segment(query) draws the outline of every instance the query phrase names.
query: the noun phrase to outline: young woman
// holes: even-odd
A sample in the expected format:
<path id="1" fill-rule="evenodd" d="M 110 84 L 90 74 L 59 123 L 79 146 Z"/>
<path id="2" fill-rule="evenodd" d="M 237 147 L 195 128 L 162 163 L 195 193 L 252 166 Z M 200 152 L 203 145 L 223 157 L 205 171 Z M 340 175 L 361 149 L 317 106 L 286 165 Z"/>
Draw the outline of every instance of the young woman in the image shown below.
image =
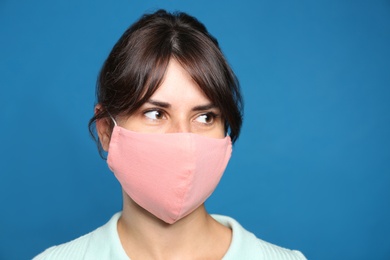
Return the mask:
<path id="1" fill-rule="evenodd" d="M 101 71 L 98 83 L 95 113 L 89 124 L 92 135 L 97 129 L 99 151 L 108 151 L 107 164 L 123 187 L 123 210 L 113 216 L 109 222 L 92 232 L 68 243 L 50 248 L 35 258 L 37 259 L 242 259 L 305 259 L 301 252 L 285 249 L 262 241 L 244 229 L 233 219 L 225 216 L 209 215 L 203 204 L 217 186 L 231 155 L 232 143 L 238 138 L 242 121 L 242 102 L 237 79 L 223 56 L 217 42 L 200 22 L 185 13 L 170 13 L 160 10 L 152 14 L 145 15 L 128 29 L 114 46 Z"/>

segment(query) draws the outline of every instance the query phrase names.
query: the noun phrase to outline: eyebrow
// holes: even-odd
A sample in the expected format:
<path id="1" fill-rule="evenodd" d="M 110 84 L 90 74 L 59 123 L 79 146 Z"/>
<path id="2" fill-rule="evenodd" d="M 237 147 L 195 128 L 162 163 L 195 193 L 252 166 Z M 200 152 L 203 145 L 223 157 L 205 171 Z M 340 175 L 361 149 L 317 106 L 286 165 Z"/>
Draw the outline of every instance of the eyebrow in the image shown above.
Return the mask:
<path id="1" fill-rule="evenodd" d="M 169 103 L 158 101 L 150 99 L 145 103 L 147 103 L 160 107 L 165 108 L 169 108 L 172 106 Z"/>
<path id="2" fill-rule="evenodd" d="M 205 110 L 214 109 L 218 107 L 215 104 L 211 103 L 208 104 L 196 106 L 192 108 L 192 111 L 201 111 Z M 169 103 L 155 100 L 150 99 L 145 103 L 147 103 L 160 107 L 165 108 L 169 108 L 172 106 Z"/>
<path id="3" fill-rule="evenodd" d="M 192 108 L 192 111 L 201 111 L 205 110 L 214 109 L 218 107 L 216 106 L 212 103 L 209 104 L 196 106 Z"/>

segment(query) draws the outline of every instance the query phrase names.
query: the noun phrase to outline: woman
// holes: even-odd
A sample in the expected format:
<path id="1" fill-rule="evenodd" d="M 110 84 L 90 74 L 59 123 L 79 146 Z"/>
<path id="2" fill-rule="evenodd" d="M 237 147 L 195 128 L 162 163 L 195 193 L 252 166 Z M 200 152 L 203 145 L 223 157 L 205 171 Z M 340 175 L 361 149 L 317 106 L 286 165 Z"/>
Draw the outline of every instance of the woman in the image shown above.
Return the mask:
<path id="1" fill-rule="evenodd" d="M 238 138 L 242 121 L 241 107 L 242 103 L 238 82 L 220 50 L 217 42 L 200 22 L 185 13 L 170 14 L 162 9 L 152 14 L 145 15 L 128 29 L 114 46 L 101 71 L 98 83 L 95 113 L 89 124 L 92 135 L 96 124 L 98 149 L 108 151 L 107 164 L 123 187 L 123 211 L 115 214 L 107 224 L 86 235 L 65 244 L 50 248 L 35 258 L 38 259 L 306 259 L 300 252 L 286 249 L 264 242 L 245 230 L 234 220 L 228 217 L 208 214 L 204 206 L 205 201 L 216 187 L 231 155 L 232 143 Z"/>

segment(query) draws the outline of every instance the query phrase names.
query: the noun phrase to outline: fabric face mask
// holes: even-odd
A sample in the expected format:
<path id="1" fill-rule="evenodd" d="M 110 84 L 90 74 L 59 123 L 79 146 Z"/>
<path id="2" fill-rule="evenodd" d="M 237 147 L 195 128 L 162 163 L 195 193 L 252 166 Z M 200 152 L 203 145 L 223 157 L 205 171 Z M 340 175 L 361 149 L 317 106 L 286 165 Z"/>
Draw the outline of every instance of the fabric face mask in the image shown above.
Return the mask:
<path id="1" fill-rule="evenodd" d="M 229 135 L 222 139 L 211 138 L 191 133 L 177 133 L 155 134 L 134 132 L 115 125 L 110 142 L 107 161 L 109 167 L 113 172 L 127 194 L 140 206 L 165 222 L 171 224 L 191 213 L 202 204 L 212 193 L 218 184 L 230 158 L 232 150 L 231 140 Z"/>

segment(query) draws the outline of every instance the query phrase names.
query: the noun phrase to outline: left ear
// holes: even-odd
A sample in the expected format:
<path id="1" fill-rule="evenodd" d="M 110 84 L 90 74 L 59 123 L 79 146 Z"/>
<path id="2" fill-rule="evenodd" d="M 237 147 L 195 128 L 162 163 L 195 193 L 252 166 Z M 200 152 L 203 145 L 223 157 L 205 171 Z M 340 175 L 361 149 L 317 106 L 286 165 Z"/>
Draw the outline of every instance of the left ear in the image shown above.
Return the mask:
<path id="1" fill-rule="evenodd" d="M 102 118 L 96 120 L 96 128 L 100 143 L 101 143 L 103 150 L 108 151 L 110 140 L 111 135 L 111 131 L 112 131 L 110 122 L 108 118 Z M 95 107 L 95 114 L 96 114 L 100 112 L 102 108 L 100 104 L 97 104 Z"/>

